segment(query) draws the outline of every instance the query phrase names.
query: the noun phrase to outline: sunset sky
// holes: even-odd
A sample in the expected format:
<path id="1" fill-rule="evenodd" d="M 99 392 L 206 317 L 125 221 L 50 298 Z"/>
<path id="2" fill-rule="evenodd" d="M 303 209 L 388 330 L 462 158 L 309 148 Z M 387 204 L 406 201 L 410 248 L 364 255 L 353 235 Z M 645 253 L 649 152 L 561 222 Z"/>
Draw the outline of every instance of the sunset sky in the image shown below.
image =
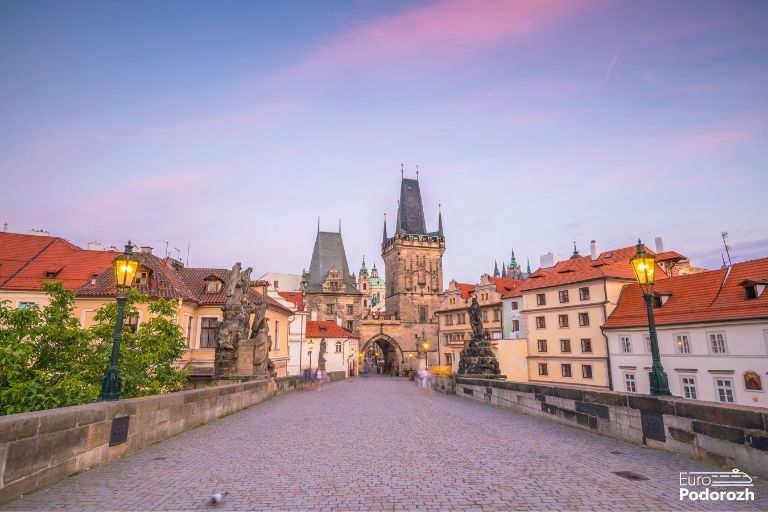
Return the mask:
<path id="1" fill-rule="evenodd" d="M 339 217 L 351 269 L 358 271 L 361 255 L 379 263 L 383 213 L 393 231 L 402 161 L 410 178 L 418 163 L 428 228 L 435 229 L 441 202 L 448 248 L 444 260 L 446 279 L 475 281 L 513 250 L 536 269 L 540 255 L 551 250 L 569 256 L 574 239 L 584 255 L 595 238 L 606 251 L 663 235 L 667 247 L 690 256 L 696 266 L 720 265 L 721 231 L 729 231 L 734 261 L 768 256 L 768 1 L 503 1 L 171 2 L 0 1 L 0 224 L 17 233 L 40 227 L 84 247 L 90 241 L 119 245 L 128 240 L 164 251 L 166 240 L 195 266 L 230 267 L 235 260 L 254 267 L 255 276 L 268 271 L 297 273 L 309 265 L 319 215 L 323 230 L 337 230 Z"/>

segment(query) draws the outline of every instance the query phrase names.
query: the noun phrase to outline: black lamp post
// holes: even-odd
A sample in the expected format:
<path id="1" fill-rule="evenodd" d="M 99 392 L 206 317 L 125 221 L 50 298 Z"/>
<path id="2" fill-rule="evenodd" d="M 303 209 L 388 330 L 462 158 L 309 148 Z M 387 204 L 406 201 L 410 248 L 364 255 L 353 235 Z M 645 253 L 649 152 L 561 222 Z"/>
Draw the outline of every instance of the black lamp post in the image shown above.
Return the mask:
<path id="1" fill-rule="evenodd" d="M 652 357 L 652 369 L 649 373 L 651 395 L 658 396 L 671 396 L 668 384 L 668 379 L 661 363 L 653 311 L 653 295 L 654 277 L 656 264 L 655 257 L 647 253 L 642 242 L 638 240 L 636 255 L 632 257 L 630 261 L 643 294 L 647 311 Z"/>
<path id="2" fill-rule="evenodd" d="M 107 371 L 102 380 L 102 389 L 99 397 L 99 401 L 115 401 L 120 400 L 121 386 L 121 381 L 118 368 L 124 312 L 127 297 L 126 293 L 133 283 L 138 264 L 132 257 L 132 245 L 130 241 L 125 247 L 124 255 L 114 261 L 117 297 L 117 315 L 110 361 Z"/>
<path id="3" fill-rule="evenodd" d="M 428 350 L 429 346 L 427 341 L 425 341 L 422 343 L 422 347 L 425 355 L 425 368 L 428 369 Z"/>
<path id="4" fill-rule="evenodd" d="M 314 341 L 310 339 L 308 342 L 309 367 L 310 371 L 312 368 L 312 353 L 314 345 Z"/>

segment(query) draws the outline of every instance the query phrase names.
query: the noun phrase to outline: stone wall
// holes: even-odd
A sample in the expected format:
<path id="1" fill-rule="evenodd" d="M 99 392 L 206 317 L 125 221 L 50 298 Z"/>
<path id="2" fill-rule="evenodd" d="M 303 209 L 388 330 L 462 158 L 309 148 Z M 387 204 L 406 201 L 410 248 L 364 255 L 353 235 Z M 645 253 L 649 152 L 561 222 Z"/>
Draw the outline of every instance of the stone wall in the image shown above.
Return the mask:
<path id="1" fill-rule="evenodd" d="M 301 382 L 300 377 L 287 377 L 274 380 L 245 382 L 112 402 L 103 402 L 0 417 L 0 504 L 89 468 L 138 451 L 150 445 L 266 400 L 275 395 L 297 389 Z M 110 438 L 119 433 L 120 427 L 127 420 L 127 432 L 124 442 L 110 446 Z M 332 375 L 331 380 L 337 380 L 340 376 Z"/>
<path id="2" fill-rule="evenodd" d="M 518 382 L 438 377 L 434 381 L 434 388 L 444 392 L 529 414 L 548 418 L 558 422 L 649 447 L 668 451 L 724 467 L 735 467 L 752 474 L 768 476 L 768 409 L 754 407 L 687 400 L 677 397 L 658 397 L 559 385 L 536 385 Z"/>

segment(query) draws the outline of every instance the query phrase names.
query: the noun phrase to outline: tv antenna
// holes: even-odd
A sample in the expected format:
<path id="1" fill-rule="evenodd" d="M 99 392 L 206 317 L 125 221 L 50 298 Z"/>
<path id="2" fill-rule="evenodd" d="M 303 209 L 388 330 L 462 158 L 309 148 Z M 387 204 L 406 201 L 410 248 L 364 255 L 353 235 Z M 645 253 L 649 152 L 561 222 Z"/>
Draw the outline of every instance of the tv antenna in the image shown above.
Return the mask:
<path id="1" fill-rule="evenodd" d="M 178 248 L 174 247 L 174 249 L 177 253 L 177 257 L 176 259 L 177 261 L 181 261 L 180 252 L 182 251 Z"/>
<path id="2" fill-rule="evenodd" d="M 726 253 L 728 261 L 728 267 L 732 266 L 731 255 L 730 257 L 729 247 L 726 240 L 728 236 L 728 231 L 724 231 L 720 233 L 723 240 L 724 246 Z"/>
<path id="3" fill-rule="evenodd" d="M 169 246 L 169 242 L 164 240 L 157 240 L 160 242 L 165 243 L 165 256 L 163 257 L 167 258 L 169 256 L 168 251 Z"/>

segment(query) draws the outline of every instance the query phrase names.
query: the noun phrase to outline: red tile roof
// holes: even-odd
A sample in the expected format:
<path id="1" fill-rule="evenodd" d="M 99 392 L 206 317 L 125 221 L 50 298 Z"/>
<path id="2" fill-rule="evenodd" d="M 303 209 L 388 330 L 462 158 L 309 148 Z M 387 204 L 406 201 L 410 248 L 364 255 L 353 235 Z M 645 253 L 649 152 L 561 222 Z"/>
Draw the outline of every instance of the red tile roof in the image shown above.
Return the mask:
<path id="1" fill-rule="evenodd" d="M 768 258 L 733 264 L 731 270 L 723 269 L 669 278 L 657 283 L 654 290 L 660 294 L 670 295 L 667 300 L 660 308 L 654 308 L 654 316 L 657 325 L 669 325 L 708 322 L 768 318 L 768 289 L 757 299 L 747 300 L 745 290 L 742 284 L 745 280 L 768 280 Z M 602 327 L 609 328 L 642 327 L 647 325 L 646 307 L 639 286 L 627 285 L 623 289 L 617 306 Z"/>
<path id="2" fill-rule="evenodd" d="M 602 252 L 594 262 L 589 255 L 559 262 L 552 268 L 540 268 L 529 276 L 521 287 L 521 291 L 525 291 L 606 278 L 611 278 L 631 280 L 635 281 L 635 275 L 629 260 L 636 252 L 636 245 L 611 251 Z M 659 269 L 656 273 L 656 280 L 666 279 L 666 275 Z M 648 253 L 653 254 L 652 250 L 645 248 Z"/>
<path id="3" fill-rule="evenodd" d="M 307 321 L 307 332 L 306 336 L 309 338 L 354 338 L 359 339 L 360 337 L 352 332 L 343 328 L 332 321 Z"/>
<path id="4" fill-rule="evenodd" d="M 289 302 L 293 303 L 297 310 L 298 311 L 304 311 L 303 292 L 296 292 L 280 291 L 282 292 L 277 292 L 280 297 Z"/>
<path id="5" fill-rule="evenodd" d="M 454 285 L 460 290 L 461 298 L 466 300 L 470 299 L 475 290 L 475 285 L 466 283 L 458 283 L 458 282 Z"/>
<path id="6" fill-rule="evenodd" d="M 0 232 L 0 288 L 11 290 L 42 290 L 44 283 L 49 280 L 61 281 L 66 290 L 74 290 L 90 280 L 93 276 L 107 269 L 112 273 L 112 262 L 120 253 L 109 251 L 94 251 L 82 249 L 60 237 L 40 236 Z M 54 273 L 55 277 L 48 278 L 48 273 Z"/>
<path id="7" fill-rule="evenodd" d="M 502 298 L 517 296 L 521 296 L 520 288 L 524 281 L 515 279 L 491 277 L 491 279 L 496 286 L 496 291 L 501 294 Z"/>

